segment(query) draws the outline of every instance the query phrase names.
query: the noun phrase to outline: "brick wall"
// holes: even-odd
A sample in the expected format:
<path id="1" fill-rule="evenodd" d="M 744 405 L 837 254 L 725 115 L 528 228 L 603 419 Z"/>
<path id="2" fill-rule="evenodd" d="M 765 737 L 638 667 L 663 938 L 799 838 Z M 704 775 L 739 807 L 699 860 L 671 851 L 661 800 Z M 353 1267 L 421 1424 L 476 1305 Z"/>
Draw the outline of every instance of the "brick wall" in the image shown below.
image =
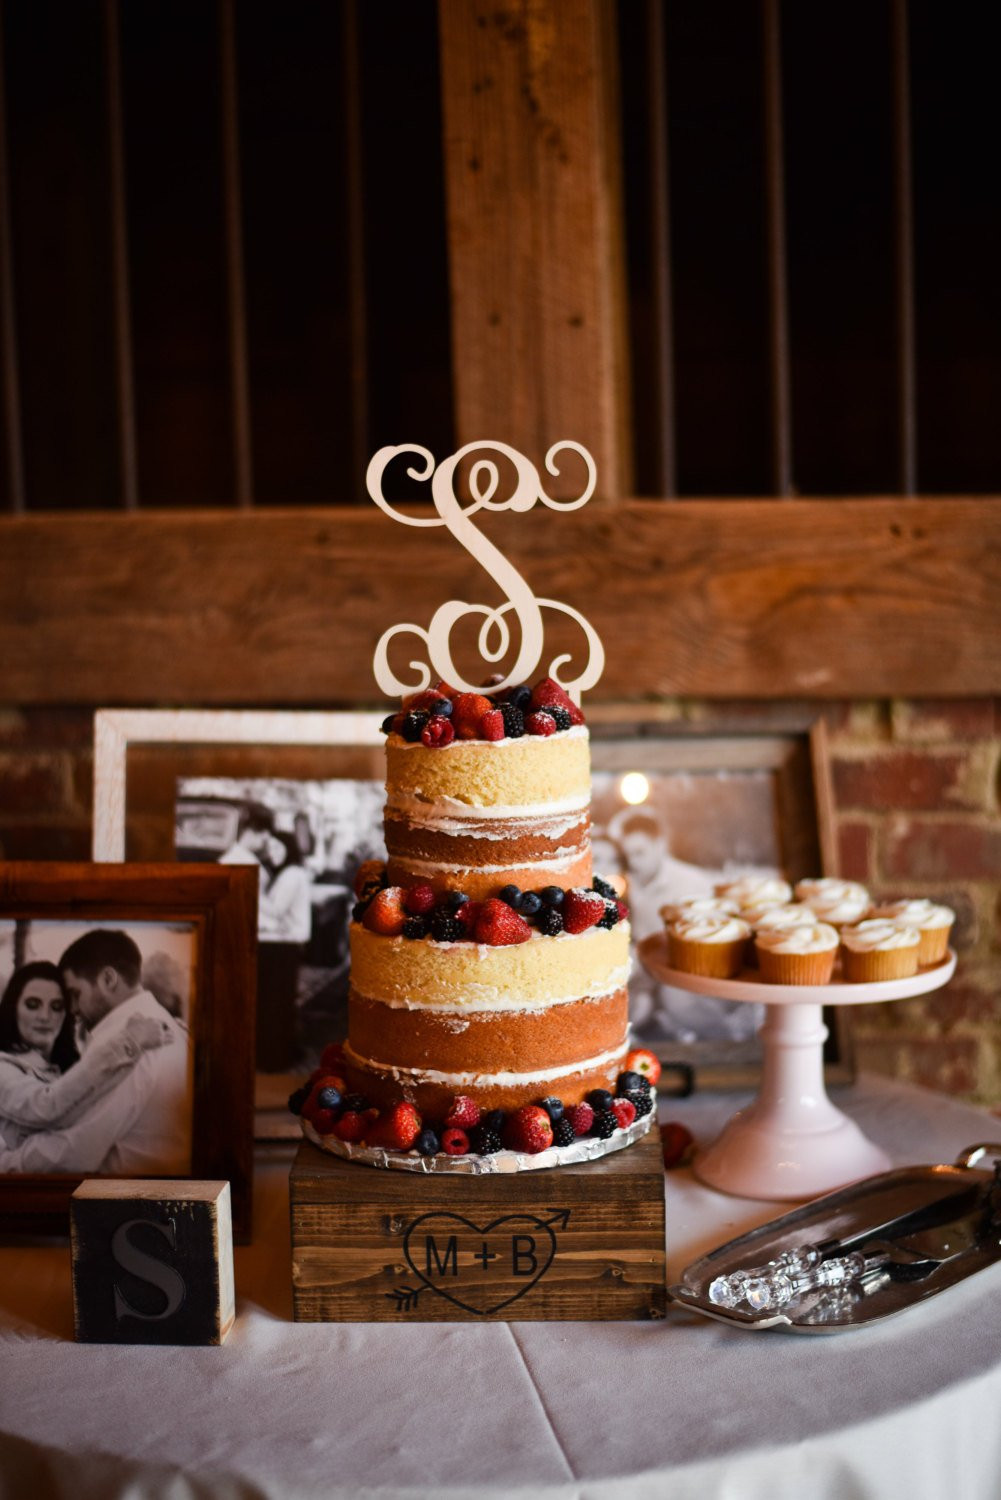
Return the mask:
<path id="1" fill-rule="evenodd" d="M 958 917 L 953 939 L 961 958 L 957 976 L 945 990 L 909 1002 L 862 1008 L 852 1014 L 857 1063 L 1001 1110 L 1001 713 L 995 700 L 854 703 L 824 709 L 828 724 L 840 874 L 863 881 L 879 896 L 926 895 L 954 907 Z M 86 860 L 90 847 L 91 756 L 92 715 L 89 710 L 75 709 L 0 710 L 0 857 Z M 781 705 L 735 705 L 726 715 L 748 728 L 779 727 L 784 714 Z M 687 723 L 718 719 L 724 710 L 686 703 L 677 714 Z"/>

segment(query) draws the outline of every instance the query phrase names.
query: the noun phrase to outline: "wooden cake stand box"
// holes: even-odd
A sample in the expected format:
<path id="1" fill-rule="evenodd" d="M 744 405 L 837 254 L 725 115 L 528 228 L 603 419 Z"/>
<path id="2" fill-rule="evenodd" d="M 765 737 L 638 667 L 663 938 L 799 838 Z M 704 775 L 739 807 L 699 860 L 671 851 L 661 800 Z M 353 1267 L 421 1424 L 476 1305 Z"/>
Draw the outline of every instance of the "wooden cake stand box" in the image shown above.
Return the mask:
<path id="1" fill-rule="evenodd" d="M 506 1174 L 422 1174 L 345 1162 L 303 1141 L 290 1172 L 294 1320 L 304 1321 L 634 1320 L 664 1317 L 666 1305 L 664 1173 L 656 1125 L 641 1141 L 593 1162 Z"/>

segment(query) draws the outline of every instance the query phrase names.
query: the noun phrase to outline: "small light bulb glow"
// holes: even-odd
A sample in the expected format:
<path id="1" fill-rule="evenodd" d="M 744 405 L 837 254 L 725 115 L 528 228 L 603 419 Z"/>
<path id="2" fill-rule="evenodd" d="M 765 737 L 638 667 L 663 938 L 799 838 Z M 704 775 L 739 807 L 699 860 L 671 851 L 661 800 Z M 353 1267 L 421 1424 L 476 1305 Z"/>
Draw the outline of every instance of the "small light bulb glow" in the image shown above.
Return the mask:
<path id="1" fill-rule="evenodd" d="M 639 805 L 648 799 L 650 791 L 650 784 L 647 776 L 640 772 L 629 772 L 623 776 L 619 788 L 622 799 L 627 803 L 633 805 Z"/>

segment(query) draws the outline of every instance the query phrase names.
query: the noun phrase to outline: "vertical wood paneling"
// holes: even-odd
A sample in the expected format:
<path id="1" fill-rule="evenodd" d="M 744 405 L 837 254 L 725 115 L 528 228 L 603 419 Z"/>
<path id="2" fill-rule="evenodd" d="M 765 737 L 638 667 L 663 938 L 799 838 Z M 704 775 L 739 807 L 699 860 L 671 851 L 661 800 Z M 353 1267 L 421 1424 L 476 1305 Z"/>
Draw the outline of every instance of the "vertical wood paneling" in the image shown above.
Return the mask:
<path id="1" fill-rule="evenodd" d="M 667 83 L 662 0 L 647 0 L 647 75 L 651 278 L 653 298 L 653 317 L 656 343 L 653 372 L 655 389 L 654 408 L 658 431 L 657 451 L 659 464 L 655 479 L 658 493 L 670 498 L 677 494 L 677 470 L 674 387 L 674 351 L 670 227 L 668 118 L 666 96 Z"/>
<path id="2" fill-rule="evenodd" d="M 242 507 L 252 506 L 254 499 L 249 374 L 244 266 L 238 89 L 234 0 L 219 0 L 221 132 L 226 258 L 226 284 L 228 317 L 233 456 L 236 503 Z"/>
<path id="3" fill-rule="evenodd" d="M 362 76 L 357 0 L 342 0 L 343 51 L 342 60 L 342 86 L 345 139 L 345 182 L 347 270 L 352 408 L 351 445 L 351 475 L 354 492 L 360 496 L 365 493 L 365 474 L 370 451 L 368 331 L 365 240 L 361 86 Z"/>
<path id="4" fill-rule="evenodd" d="M 0 329 L 4 420 L 6 447 L 5 465 L 8 508 L 17 513 L 25 509 L 24 469 L 19 375 L 17 356 L 16 313 L 14 291 L 13 250 L 10 221 L 8 144 L 6 122 L 6 69 L 4 39 L 4 11 L 0 2 Z"/>
<path id="5" fill-rule="evenodd" d="M 118 424 L 121 502 L 125 509 L 135 509 L 139 503 L 135 416 L 134 383 L 125 171 L 119 12 L 119 0 L 104 0 L 103 11 L 105 39 L 112 267 L 113 327 Z"/>
<path id="6" fill-rule="evenodd" d="M 891 0 L 892 88 L 894 153 L 894 181 L 898 399 L 898 454 L 899 488 L 904 495 L 917 493 L 918 480 L 917 385 L 914 291 L 914 229 L 912 195 L 911 109 L 907 0 Z"/>
<path id="7" fill-rule="evenodd" d="M 768 265 L 771 452 L 773 484 L 776 494 L 788 497 L 793 488 L 792 418 L 789 345 L 782 89 L 782 69 L 779 0 L 763 0 L 763 67 L 764 87 Z"/>

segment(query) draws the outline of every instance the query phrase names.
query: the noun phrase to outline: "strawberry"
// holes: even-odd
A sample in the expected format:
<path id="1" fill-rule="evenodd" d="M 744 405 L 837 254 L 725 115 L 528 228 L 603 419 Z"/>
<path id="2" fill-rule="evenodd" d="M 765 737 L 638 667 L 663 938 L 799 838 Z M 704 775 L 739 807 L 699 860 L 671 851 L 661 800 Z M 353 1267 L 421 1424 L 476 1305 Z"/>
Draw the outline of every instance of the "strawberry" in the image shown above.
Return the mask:
<path id="1" fill-rule="evenodd" d="M 469 1138 L 465 1131 L 458 1127 L 448 1127 L 441 1134 L 441 1150 L 450 1155 L 460 1155 L 467 1154 L 469 1150 Z"/>
<path id="2" fill-rule="evenodd" d="M 540 737 L 548 737 L 556 733 L 557 727 L 555 719 L 548 713 L 543 711 L 536 711 L 527 715 L 524 720 L 525 732 L 530 735 Z"/>
<path id="3" fill-rule="evenodd" d="M 411 1103 L 401 1101 L 380 1116 L 367 1131 L 366 1137 L 368 1144 L 385 1148 L 405 1151 L 411 1148 L 420 1133 L 422 1121 L 419 1113 Z"/>
<path id="4" fill-rule="evenodd" d="M 405 892 L 399 887 L 388 887 L 377 892 L 366 909 L 362 918 L 362 925 L 370 931 L 387 936 L 397 936 L 402 932 L 407 916 L 403 904 Z"/>
<path id="5" fill-rule="evenodd" d="M 484 902 L 475 922 L 474 937 L 477 942 L 493 946 L 499 946 L 519 944 L 531 940 L 532 929 L 527 921 L 503 901 L 497 898 L 491 898 Z"/>
<path id="6" fill-rule="evenodd" d="M 467 901 L 453 912 L 454 919 L 459 922 L 463 930 L 463 937 L 470 941 L 474 940 L 475 932 L 475 927 L 483 907 L 483 903 L 476 901 Z"/>
<path id="7" fill-rule="evenodd" d="M 503 714 L 499 708 L 494 708 L 485 713 L 480 721 L 478 738 L 488 741 L 498 741 L 505 738 L 506 732 Z"/>
<path id="8" fill-rule="evenodd" d="M 431 712 L 435 704 L 446 699 L 449 695 L 438 688 L 424 690 L 403 699 L 403 708 L 404 712 L 423 709 Z"/>
<path id="9" fill-rule="evenodd" d="M 435 715 L 424 724 L 420 735 L 421 743 L 428 748 L 437 748 L 444 747 L 452 743 L 455 738 L 455 730 L 450 719 L 441 715 Z"/>
<path id="10" fill-rule="evenodd" d="M 613 1100 L 611 1108 L 619 1123 L 620 1128 L 624 1128 L 633 1123 L 636 1117 L 636 1107 L 630 1100 L 623 1098 Z"/>
<path id="11" fill-rule="evenodd" d="M 453 1100 L 444 1118 L 444 1125 L 451 1127 L 457 1127 L 467 1131 L 479 1124 L 481 1116 L 481 1112 L 477 1103 L 470 1096 L 458 1095 Z"/>
<path id="12" fill-rule="evenodd" d="M 454 708 L 451 721 L 458 739 L 474 739 L 479 737 L 479 725 L 484 716 L 492 710 L 493 706 L 488 698 L 476 693 L 460 693 L 454 700 Z"/>
<path id="13" fill-rule="evenodd" d="M 591 1105 L 586 1102 L 581 1102 L 565 1111 L 564 1118 L 569 1120 L 574 1130 L 575 1135 L 579 1137 L 586 1136 L 592 1128 L 594 1121 L 594 1110 Z"/>
<path id="14" fill-rule="evenodd" d="M 459 690 L 450 685 L 446 681 L 439 679 L 434 686 L 434 690 L 453 701 L 459 696 Z"/>
<path id="15" fill-rule="evenodd" d="M 645 1049 L 634 1049 L 626 1055 L 623 1064 L 623 1070 L 637 1072 L 647 1079 L 651 1084 L 655 1085 L 660 1077 L 661 1073 L 661 1064 L 658 1058 L 651 1052 Z"/>
<path id="16" fill-rule="evenodd" d="M 660 1132 L 665 1170 L 680 1165 L 688 1161 L 693 1153 L 694 1141 L 692 1134 L 684 1125 L 678 1122 L 669 1122 L 660 1126 Z"/>
<path id="17" fill-rule="evenodd" d="M 405 911 L 410 915 L 421 916 L 427 915 L 433 908 L 436 902 L 436 895 L 431 885 L 425 881 L 407 890 L 403 903 Z"/>
<path id="18" fill-rule="evenodd" d="M 314 1111 L 309 1121 L 317 1133 L 323 1136 L 331 1134 L 337 1119 L 337 1114 L 334 1110 L 321 1108 Z"/>
<path id="19" fill-rule="evenodd" d="M 344 1060 L 344 1049 L 342 1043 L 331 1043 L 326 1046 L 321 1054 L 320 1065 L 323 1070 L 336 1072 L 343 1067 Z"/>
<path id="20" fill-rule="evenodd" d="M 510 1149 L 531 1154 L 535 1154 L 551 1147 L 553 1143 L 553 1128 L 549 1115 L 545 1109 L 535 1105 L 525 1105 L 511 1113 L 505 1121 L 503 1136 L 504 1144 Z"/>
<path id="21" fill-rule="evenodd" d="M 384 879 L 386 866 L 383 861 L 371 859 L 362 862 L 355 877 L 353 886 L 356 897 L 361 898 L 363 892 L 368 885 L 381 885 Z"/>
<path id="22" fill-rule="evenodd" d="M 356 1111 L 344 1111 L 333 1127 L 332 1133 L 339 1139 L 346 1142 L 356 1142 L 361 1139 L 365 1129 L 365 1122 L 361 1114 Z"/>
<path id="23" fill-rule="evenodd" d="M 565 708 L 570 715 L 572 724 L 579 725 L 585 722 L 582 712 L 564 688 L 550 676 L 541 680 L 532 689 L 530 706 L 532 710 L 544 709 L 548 704 Z"/>
<path id="24" fill-rule="evenodd" d="M 581 888 L 576 888 L 567 891 L 560 909 L 563 920 L 564 931 L 571 934 L 579 934 L 596 925 L 605 916 L 605 900 L 599 893 Z"/>

